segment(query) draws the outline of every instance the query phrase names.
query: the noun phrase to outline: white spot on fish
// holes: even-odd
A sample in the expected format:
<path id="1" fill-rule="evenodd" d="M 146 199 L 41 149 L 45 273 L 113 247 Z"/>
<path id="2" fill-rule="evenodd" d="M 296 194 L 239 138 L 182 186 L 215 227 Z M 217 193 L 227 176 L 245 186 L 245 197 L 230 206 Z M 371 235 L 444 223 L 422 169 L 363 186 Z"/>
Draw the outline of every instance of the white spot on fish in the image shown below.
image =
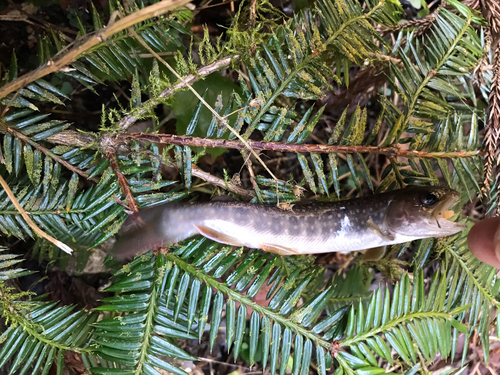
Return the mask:
<path id="1" fill-rule="evenodd" d="M 346 214 L 341 222 L 341 230 L 344 230 L 350 227 L 351 223 L 349 218 Z"/>

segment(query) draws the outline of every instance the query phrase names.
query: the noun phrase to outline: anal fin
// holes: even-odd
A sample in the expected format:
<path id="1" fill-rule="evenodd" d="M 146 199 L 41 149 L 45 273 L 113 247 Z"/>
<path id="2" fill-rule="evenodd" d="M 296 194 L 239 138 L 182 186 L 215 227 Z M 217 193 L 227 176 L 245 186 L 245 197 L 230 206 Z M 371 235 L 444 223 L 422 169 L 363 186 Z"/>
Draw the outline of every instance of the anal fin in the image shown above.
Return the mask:
<path id="1" fill-rule="evenodd" d="M 261 249 L 267 252 L 274 253 L 280 255 L 299 255 L 300 253 L 295 250 L 279 245 L 263 243 L 259 245 Z"/>
<path id="2" fill-rule="evenodd" d="M 381 246 L 379 247 L 371 248 L 364 251 L 361 259 L 361 263 L 370 262 L 376 262 L 382 259 L 385 254 L 386 250 L 386 246 Z"/>
<path id="3" fill-rule="evenodd" d="M 209 228 L 205 226 L 198 225 L 194 225 L 198 232 L 202 235 L 214 241 L 234 246 L 243 246 L 243 245 L 238 239 L 219 232 L 213 229 Z"/>

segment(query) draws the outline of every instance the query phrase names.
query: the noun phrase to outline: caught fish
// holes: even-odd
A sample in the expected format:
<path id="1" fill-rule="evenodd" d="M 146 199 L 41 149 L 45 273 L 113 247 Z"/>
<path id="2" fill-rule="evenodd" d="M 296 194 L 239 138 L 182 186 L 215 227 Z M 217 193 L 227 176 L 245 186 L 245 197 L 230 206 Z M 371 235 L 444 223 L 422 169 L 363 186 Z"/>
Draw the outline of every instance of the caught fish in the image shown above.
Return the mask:
<path id="1" fill-rule="evenodd" d="M 175 202 L 145 209 L 127 218 L 122 228 L 123 236 L 119 239 L 112 252 L 115 257 L 123 259 L 163 246 L 170 245 L 198 234 L 224 244 L 257 248 L 282 255 L 311 254 L 315 253 L 357 251 L 426 238 L 449 236 L 466 228 L 465 224 L 450 221 L 443 217 L 451 206 L 458 201 L 459 195 L 456 191 L 441 187 L 413 187 L 360 198 L 330 202 L 318 202 L 293 205 L 292 210 L 284 210 L 277 207 L 238 202 L 214 202 L 192 204 Z"/>

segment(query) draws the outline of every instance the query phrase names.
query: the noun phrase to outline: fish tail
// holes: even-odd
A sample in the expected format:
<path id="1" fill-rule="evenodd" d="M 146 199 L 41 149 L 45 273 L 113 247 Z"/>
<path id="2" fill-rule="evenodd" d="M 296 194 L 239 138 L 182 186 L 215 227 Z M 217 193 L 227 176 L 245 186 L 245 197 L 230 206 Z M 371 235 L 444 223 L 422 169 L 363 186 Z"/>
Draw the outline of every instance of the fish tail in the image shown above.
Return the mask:
<path id="1" fill-rule="evenodd" d="M 194 229 L 186 222 L 186 218 L 182 211 L 185 205 L 178 203 L 170 203 L 142 210 L 129 216 L 124 223 L 118 234 L 118 240 L 109 254 L 120 260 L 129 260 L 136 256 L 148 251 L 173 244 L 190 236 Z"/>

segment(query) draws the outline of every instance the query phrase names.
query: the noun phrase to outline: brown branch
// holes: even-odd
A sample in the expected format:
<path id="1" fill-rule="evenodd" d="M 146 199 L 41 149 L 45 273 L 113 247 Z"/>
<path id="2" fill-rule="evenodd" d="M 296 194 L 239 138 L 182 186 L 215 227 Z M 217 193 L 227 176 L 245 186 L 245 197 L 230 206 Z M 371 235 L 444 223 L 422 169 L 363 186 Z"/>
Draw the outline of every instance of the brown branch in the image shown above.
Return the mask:
<path id="1" fill-rule="evenodd" d="M 65 130 L 58 133 L 45 138 L 46 141 L 55 144 L 68 146 L 72 146 L 82 148 L 89 148 L 94 149 L 98 148 L 99 139 L 96 135 L 89 133 L 84 133 L 72 130 Z"/>
<path id="2" fill-rule="evenodd" d="M 82 133 L 70 130 L 67 130 L 46 138 L 47 141 L 55 144 L 59 144 L 69 146 L 76 146 L 82 148 L 86 148 L 95 149 L 99 143 L 98 138 L 92 134 L 86 133 Z M 200 168 L 193 164 L 192 171 L 193 176 L 197 177 L 205 181 L 224 189 L 248 198 L 254 198 L 254 193 L 230 183 L 229 183 L 200 169 Z M 125 143 L 121 139 L 121 135 L 118 136 L 119 142 L 114 142 L 114 147 L 115 147 Z M 174 163 L 167 163 L 168 166 L 178 169 L 178 166 Z M 125 192 L 122 184 L 121 186 L 123 191 Z"/>
<path id="3" fill-rule="evenodd" d="M 395 26 L 391 27 L 381 27 L 377 29 L 382 35 L 386 35 L 392 33 L 394 33 L 403 29 L 416 28 L 415 36 L 421 35 L 428 29 L 432 26 L 441 8 L 442 7 L 438 7 L 434 12 L 430 13 L 422 19 L 412 20 L 407 22 L 401 23 Z"/>
<path id="4" fill-rule="evenodd" d="M 103 151 L 110 163 L 111 168 L 116 176 L 119 184 L 124 195 L 127 199 L 128 206 L 134 213 L 139 211 L 138 207 L 128 185 L 127 181 L 125 177 L 121 172 L 119 167 L 117 158 L 111 141 L 109 137 L 104 137 L 101 142 L 101 146 Z"/>
<path id="5" fill-rule="evenodd" d="M 251 0 L 249 10 L 250 15 L 249 16 L 249 25 L 252 30 L 255 26 L 256 14 L 256 0 Z"/>
<path id="6" fill-rule="evenodd" d="M 485 155 L 485 153 L 478 150 L 468 151 L 432 152 L 409 150 L 403 150 L 398 147 L 386 147 L 366 146 L 360 145 L 356 146 L 334 145 L 304 144 L 290 144 L 275 142 L 267 142 L 248 140 L 250 146 L 258 150 L 266 150 L 299 153 L 297 152 L 338 153 L 343 153 L 347 154 L 356 153 L 368 153 L 384 155 L 390 157 L 446 158 L 467 158 Z M 247 147 L 236 140 L 213 139 L 164 134 L 142 133 L 132 133 L 128 134 L 120 134 L 113 137 L 114 147 L 125 146 L 132 141 L 141 141 L 155 143 L 173 144 L 204 147 L 211 148 L 229 148 L 234 149 L 243 150 Z M 67 130 L 45 139 L 48 141 L 57 144 L 91 148 L 96 148 L 97 138 L 89 134 Z"/>
<path id="7" fill-rule="evenodd" d="M 479 4 L 481 9 L 481 12 L 484 17 L 488 21 L 488 25 L 492 35 L 493 41 L 493 48 L 496 48 L 498 43 L 500 42 L 500 2 L 497 0 L 479 0 Z"/>
<path id="8" fill-rule="evenodd" d="M 251 156 L 252 155 L 245 150 L 241 151 L 243 157 L 244 163 L 247 167 L 249 174 L 249 178 L 252 186 L 255 192 L 258 192 L 258 187 L 255 178 L 255 174 L 254 174 L 252 162 L 250 158 Z"/>
<path id="9" fill-rule="evenodd" d="M 479 0 L 482 14 L 488 22 L 491 39 L 491 49 L 493 52 L 493 74 L 489 98 L 489 114 L 486 126 L 484 142 L 486 153 L 484 168 L 485 173 L 484 182 L 486 189 L 490 190 L 490 182 L 497 181 L 497 191 L 500 192 L 500 3 L 496 0 Z M 500 216 L 500 205 L 497 205 L 495 216 Z"/>
<path id="10" fill-rule="evenodd" d="M 481 155 L 480 150 L 468 151 L 440 152 L 430 152 L 411 150 L 403 150 L 398 147 L 389 147 L 334 145 L 308 144 L 293 144 L 247 140 L 248 145 L 253 149 L 258 150 L 263 150 L 298 153 L 344 153 L 348 154 L 357 153 L 369 153 L 383 155 L 393 158 L 396 157 L 404 157 L 409 158 L 413 157 L 424 158 L 467 158 Z M 114 137 L 115 142 L 126 144 L 133 141 L 140 141 L 161 144 L 172 144 L 211 148 L 224 148 L 241 150 L 245 150 L 247 146 L 236 140 L 217 139 L 199 138 L 187 136 L 144 133 L 133 133 Z"/>
<path id="11" fill-rule="evenodd" d="M 109 38 L 113 35 L 128 28 L 133 25 L 153 17 L 163 14 L 172 9 L 183 5 L 190 0 L 165 0 L 142 9 L 98 31 L 91 36 L 85 36 L 75 41 L 75 46 L 61 55 L 60 53 L 39 68 L 22 76 L 15 80 L 0 88 L 0 100 L 10 93 L 20 89 L 29 83 L 41 78 L 48 74 L 56 72 L 63 67 L 76 60 L 78 56 L 100 43 L 104 43 Z"/>
<path id="12" fill-rule="evenodd" d="M 493 76 L 489 98 L 489 114 L 486 127 L 485 136 L 485 146 L 486 154 L 484 166 L 484 174 L 485 172 L 484 182 L 486 189 L 490 190 L 490 184 L 493 180 L 493 173 L 500 165 L 499 161 L 500 123 L 500 43 L 494 53 Z"/>
<path id="13" fill-rule="evenodd" d="M 221 59 L 199 69 L 196 74 L 191 74 L 186 76 L 178 83 L 172 87 L 165 90 L 158 96 L 161 98 L 166 98 L 178 90 L 185 88 L 189 85 L 194 83 L 200 79 L 228 66 L 231 62 L 239 59 L 239 55 L 232 56 Z M 121 129 L 126 130 L 138 120 L 138 117 L 145 115 L 150 108 L 159 104 L 158 100 L 150 99 L 143 104 L 145 109 L 142 109 L 132 115 L 128 115 L 121 120 L 118 125 Z"/>
<path id="14" fill-rule="evenodd" d="M 212 184 L 221 187 L 222 189 L 230 191 L 241 196 L 249 198 L 252 198 L 256 195 L 251 191 L 249 191 L 238 186 L 230 182 L 226 182 L 226 181 L 200 169 L 200 168 L 195 165 L 192 165 L 192 175 Z"/>

